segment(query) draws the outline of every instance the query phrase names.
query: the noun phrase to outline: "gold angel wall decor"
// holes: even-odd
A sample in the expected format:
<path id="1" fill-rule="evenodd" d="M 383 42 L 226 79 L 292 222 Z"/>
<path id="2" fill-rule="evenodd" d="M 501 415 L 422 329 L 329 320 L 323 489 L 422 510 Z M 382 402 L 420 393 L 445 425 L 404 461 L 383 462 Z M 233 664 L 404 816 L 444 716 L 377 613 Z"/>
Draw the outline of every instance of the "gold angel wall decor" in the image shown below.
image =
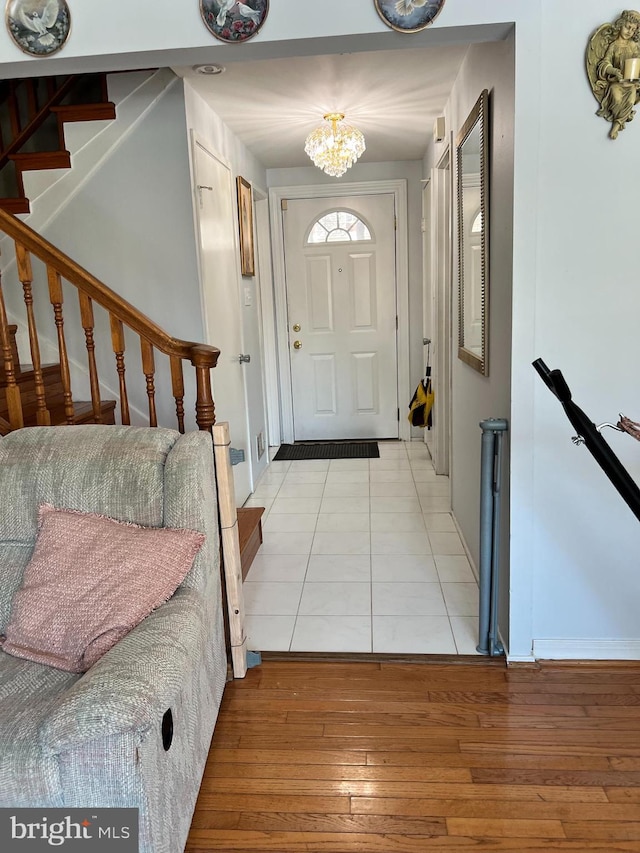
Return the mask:
<path id="1" fill-rule="evenodd" d="M 594 94 L 600 106 L 596 114 L 611 123 L 609 135 L 611 139 L 616 139 L 618 135 L 635 116 L 635 106 L 640 99 L 640 13 L 632 10 L 624 10 L 615 22 L 601 25 L 592 35 L 587 48 L 586 61 L 587 74 Z"/>

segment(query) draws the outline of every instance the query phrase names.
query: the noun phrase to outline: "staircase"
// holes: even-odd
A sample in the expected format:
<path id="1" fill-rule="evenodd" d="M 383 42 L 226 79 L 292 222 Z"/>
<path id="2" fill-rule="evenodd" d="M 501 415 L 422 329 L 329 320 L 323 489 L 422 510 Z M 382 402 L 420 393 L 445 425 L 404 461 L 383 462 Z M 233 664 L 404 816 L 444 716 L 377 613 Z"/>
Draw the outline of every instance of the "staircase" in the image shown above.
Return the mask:
<path id="1" fill-rule="evenodd" d="M 20 393 L 24 426 L 37 426 L 37 419 L 38 396 L 36 388 L 37 375 L 32 364 L 21 364 L 16 343 L 17 324 L 8 327 L 12 359 L 15 366 L 15 377 Z M 57 363 L 41 365 L 41 377 L 51 425 L 60 425 L 68 423 L 65 394 L 61 365 Z M 5 393 L 7 386 L 6 367 L 0 369 L 0 436 L 12 430 L 9 422 L 9 411 Z M 95 423 L 96 419 L 91 401 L 72 401 L 73 411 L 72 416 L 74 424 Z M 115 424 L 115 400 L 100 400 L 100 423 L 107 424 Z"/>
<path id="2" fill-rule="evenodd" d="M 23 323 L 9 322 L 4 282 L 0 278 L 0 435 L 27 426 L 42 426 L 85 423 L 116 423 L 116 413 L 121 424 L 131 424 L 130 389 L 126 356 L 132 338 L 138 340 L 141 374 L 137 380 L 138 396 L 145 399 L 146 423 L 154 428 L 158 424 L 156 395 L 159 391 L 167 397 L 166 388 L 156 388 L 156 356 L 165 357 L 168 362 L 162 378 L 168 378 L 177 424 L 164 423 L 185 432 L 185 362 L 195 370 L 195 420 L 199 429 L 210 430 L 216 421 L 211 382 L 211 371 L 217 362 L 219 351 L 214 347 L 173 338 L 141 312 L 10 213 L 0 209 L 0 236 L 7 235 L 14 245 L 17 285 L 22 291 Z M 90 400 L 77 400 L 71 377 L 83 379 L 90 390 Z M 21 328 L 28 343 L 30 364 L 22 364 L 16 341 Z M 73 298 L 77 309 L 70 315 L 78 323 L 65 325 L 64 305 Z M 53 340 L 57 349 L 55 362 L 44 362 L 40 355 L 44 347 L 51 349 Z M 117 390 L 116 399 L 103 399 L 104 388 Z M 15 313 L 19 304 L 13 288 L 9 296 Z M 106 345 L 100 334 L 105 328 L 109 330 Z M 9 259 L 5 253 L 3 257 L 5 277 Z M 109 348 L 112 354 L 111 360 L 104 357 Z M 41 335 L 38 330 L 46 324 L 46 331 Z"/>
<path id="3" fill-rule="evenodd" d="M 25 172 L 71 168 L 71 156 L 65 141 L 65 129 L 68 123 L 115 119 L 115 106 L 108 98 L 105 74 L 80 74 L 72 75 L 0 81 L 0 209 L 16 214 L 29 214 L 30 201 L 25 190 Z"/>

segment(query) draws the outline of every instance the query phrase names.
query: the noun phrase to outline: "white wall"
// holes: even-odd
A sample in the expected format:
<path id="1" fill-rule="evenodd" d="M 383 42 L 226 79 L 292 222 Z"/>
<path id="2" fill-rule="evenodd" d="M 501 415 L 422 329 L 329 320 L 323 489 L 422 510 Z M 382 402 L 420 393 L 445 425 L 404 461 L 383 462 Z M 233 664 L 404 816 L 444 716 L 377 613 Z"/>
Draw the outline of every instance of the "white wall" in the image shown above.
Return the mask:
<path id="1" fill-rule="evenodd" d="M 408 235 L 409 313 L 410 380 L 411 394 L 424 373 L 424 355 L 422 343 L 422 254 L 421 213 L 422 169 L 420 161 L 398 161 L 386 163 L 357 163 L 344 175 L 342 180 L 352 183 L 388 180 L 407 180 Z M 315 166 L 286 169 L 269 169 L 266 174 L 269 187 L 333 184 L 336 188 L 336 195 L 340 195 L 340 180 L 326 175 Z M 407 413 L 409 400 L 398 399 L 401 417 Z M 422 431 L 412 427 L 412 435 L 422 437 Z"/>
<path id="2" fill-rule="evenodd" d="M 589 36 L 602 22 L 614 20 L 622 9 L 615 3 L 587 3 L 577 27 L 574 6 L 568 1 L 544 5 L 540 71 L 544 120 L 540 124 L 540 155 L 538 167 L 538 268 L 535 307 L 535 354 L 563 372 L 576 401 L 596 423 L 616 420 L 619 412 L 640 414 L 640 395 L 636 368 L 640 299 L 634 250 L 637 237 L 637 216 L 633 177 L 637 171 L 640 127 L 636 121 L 614 142 L 606 136 L 611 125 L 595 115 L 597 105 L 586 78 L 582 59 Z M 610 651 L 640 655 L 640 529 L 638 523 L 584 448 L 576 448 L 568 441 L 573 432 L 557 402 L 540 382 L 535 387 L 533 521 L 536 533 L 533 545 L 534 574 L 534 639 L 548 641 L 587 638 L 586 648 L 598 639 L 613 640 Z M 626 436 L 606 430 L 606 439 L 635 479 L 640 482 L 640 454 L 638 445 Z M 552 66 L 559 55 L 567 56 L 560 95 Z M 546 642 L 546 654 L 553 645 L 565 651 L 571 644 Z"/>
<path id="3" fill-rule="evenodd" d="M 475 564 L 479 567 L 479 514 L 481 435 L 478 422 L 491 417 L 510 419 L 513 183 L 514 41 L 513 36 L 506 41 L 470 46 L 444 112 L 447 127 L 453 134 L 453 181 L 456 188 L 455 139 L 483 89 L 489 89 L 489 110 L 490 166 L 488 178 L 489 200 L 488 336 L 488 376 L 481 375 L 457 357 L 458 311 L 457 202 L 454 206 L 453 244 L 455 248 L 453 270 L 452 446 L 451 482 L 453 511 Z M 509 582 L 509 434 L 505 438 L 505 458 L 501 518 L 502 540 L 500 548 L 501 592 L 508 596 Z M 431 167 L 440 160 L 446 146 L 444 142 L 432 146 L 425 161 L 425 176 L 429 175 Z M 508 609 L 504 600 L 500 620 L 501 635 L 508 642 Z"/>
<path id="4" fill-rule="evenodd" d="M 633 270 L 637 214 L 633 179 L 637 171 L 638 126 L 631 125 L 615 143 L 607 138 L 607 124 L 595 115 L 596 106 L 584 72 L 584 53 L 592 30 L 619 14 L 621 5 L 610 0 L 541 0 L 458 0 L 446 3 L 434 26 L 414 36 L 392 32 L 378 17 L 370 0 L 306 3 L 303 15 L 298 0 L 278 0 L 257 39 L 236 49 L 213 41 L 199 20 L 196 3 L 188 10 L 171 0 L 111 0 L 108 16 L 97 4 L 76 4 L 72 39 L 56 58 L 41 61 L 23 57 L 5 36 L 0 75 L 29 74 L 35 62 L 41 73 L 83 68 L 188 64 L 343 50 L 427 45 L 434 42 L 494 39 L 515 22 L 516 55 L 515 74 L 513 262 L 511 377 L 511 503 L 510 653 L 514 658 L 531 656 L 532 640 L 577 639 L 583 657 L 602 639 L 614 641 L 608 648 L 613 656 L 640 635 L 638 570 L 639 527 L 585 451 L 567 443 L 571 430 L 559 406 L 532 371 L 531 362 L 538 355 L 564 370 L 576 396 L 595 420 L 615 418 L 621 408 L 633 417 L 640 409 L 633 367 L 637 361 L 637 321 L 640 297 Z M 626 436 L 609 438 L 634 477 L 640 478 L 639 446 Z"/>
<path id="5" fill-rule="evenodd" d="M 242 326 L 242 352 L 251 355 L 251 362 L 242 368 L 247 390 L 249 450 L 251 454 L 253 484 L 255 483 L 268 462 L 268 452 L 259 458 L 257 452 L 257 436 L 261 432 L 267 444 L 266 407 L 263 391 L 263 368 L 261 354 L 260 273 L 258 268 L 256 276 L 241 276 L 238 269 L 238 279 L 234 283 L 237 289 L 237 304 Z M 185 80 L 184 91 L 186 110 L 186 125 L 189 131 L 193 131 L 205 146 L 229 164 L 234 182 L 237 176 L 241 176 L 262 191 L 266 188 L 266 176 L 264 168 L 222 121 L 215 112 L 194 89 L 189 82 Z M 234 196 L 232 209 L 236 209 L 236 200 Z"/>

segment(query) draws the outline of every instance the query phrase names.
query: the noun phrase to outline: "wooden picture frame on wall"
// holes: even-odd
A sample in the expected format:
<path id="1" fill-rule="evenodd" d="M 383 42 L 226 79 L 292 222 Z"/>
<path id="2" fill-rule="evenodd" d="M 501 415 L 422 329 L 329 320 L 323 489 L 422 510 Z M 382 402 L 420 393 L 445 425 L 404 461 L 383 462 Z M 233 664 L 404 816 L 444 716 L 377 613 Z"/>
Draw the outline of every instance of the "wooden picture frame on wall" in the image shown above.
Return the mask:
<path id="1" fill-rule="evenodd" d="M 239 225 L 241 269 L 241 275 L 255 276 L 254 240 L 253 235 L 253 224 L 252 191 L 250 183 L 238 175 L 237 182 L 238 217 Z"/>

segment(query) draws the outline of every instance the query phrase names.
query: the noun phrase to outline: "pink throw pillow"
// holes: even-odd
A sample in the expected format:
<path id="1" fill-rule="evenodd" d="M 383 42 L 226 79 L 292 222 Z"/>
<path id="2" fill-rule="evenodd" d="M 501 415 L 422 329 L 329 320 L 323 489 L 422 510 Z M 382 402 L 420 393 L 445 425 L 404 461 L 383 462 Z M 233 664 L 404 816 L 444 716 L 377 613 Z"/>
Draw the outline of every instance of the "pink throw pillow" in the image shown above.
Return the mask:
<path id="1" fill-rule="evenodd" d="M 148 528 L 98 515 L 62 509 L 45 504 L 39 508 L 39 526 L 33 554 L 25 570 L 22 584 L 15 596 L 5 638 L 0 643 L 6 653 L 71 672 L 84 672 L 151 612 L 171 597 L 186 575 L 205 539 L 203 534 L 193 530 L 166 528 Z"/>

